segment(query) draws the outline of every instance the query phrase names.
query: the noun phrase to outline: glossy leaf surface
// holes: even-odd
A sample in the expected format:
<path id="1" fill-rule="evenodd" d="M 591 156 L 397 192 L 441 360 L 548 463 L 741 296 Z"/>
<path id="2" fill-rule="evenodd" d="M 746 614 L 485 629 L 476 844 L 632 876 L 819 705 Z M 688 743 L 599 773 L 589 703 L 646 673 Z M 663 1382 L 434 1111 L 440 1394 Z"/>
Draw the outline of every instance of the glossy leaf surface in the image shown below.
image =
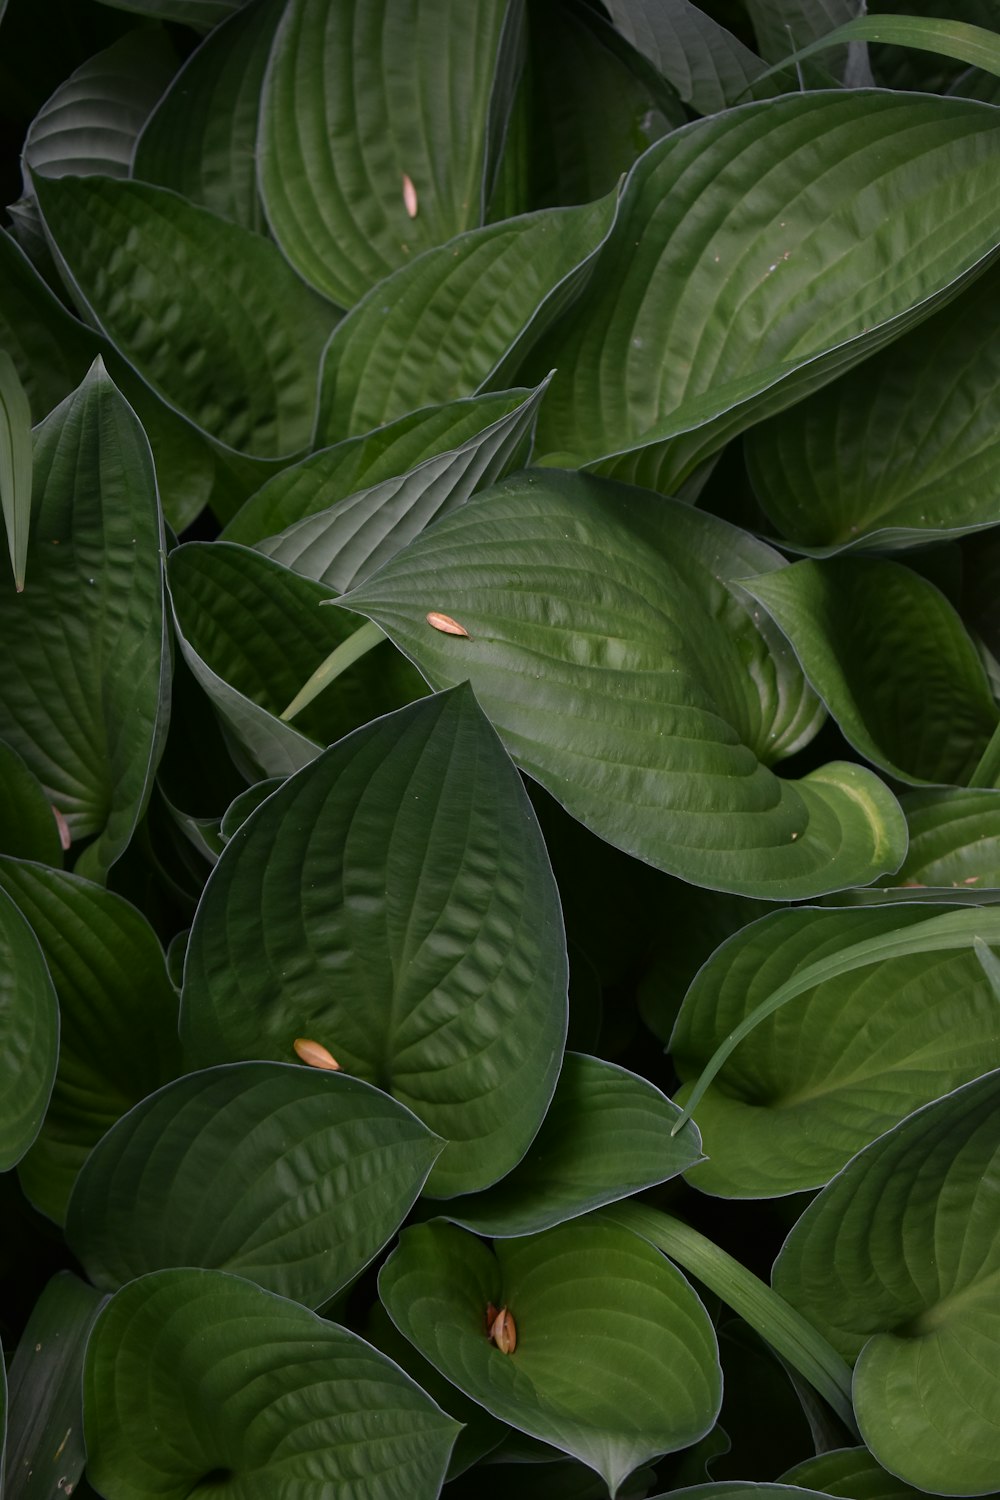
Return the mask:
<path id="1" fill-rule="evenodd" d="M 889 883 L 914 888 L 952 888 L 966 891 L 972 899 L 977 892 L 1000 887 L 1000 792 L 984 789 L 930 789 L 907 792 L 900 801 L 907 819 L 910 840 L 906 860 Z"/>
<path id="2" fill-rule="evenodd" d="M 52 1091 L 59 1049 L 59 1019 L 57 997 L 39 944 L 27 921 L 12 900 L 0 890 L 0 1102 L 0 1171 L 7 1171 L 22 1158 L 38 1134 Z"/>
<path id="3" fill-rule="evenodd" d="M 610 0 L 606 7 L 617 29 L 673 84 L 682 99 L 700 114 L 713 114 L 752 95 L 753 80 L 766 70 L 764 62 L 729 31 L 691 0 Z"/>

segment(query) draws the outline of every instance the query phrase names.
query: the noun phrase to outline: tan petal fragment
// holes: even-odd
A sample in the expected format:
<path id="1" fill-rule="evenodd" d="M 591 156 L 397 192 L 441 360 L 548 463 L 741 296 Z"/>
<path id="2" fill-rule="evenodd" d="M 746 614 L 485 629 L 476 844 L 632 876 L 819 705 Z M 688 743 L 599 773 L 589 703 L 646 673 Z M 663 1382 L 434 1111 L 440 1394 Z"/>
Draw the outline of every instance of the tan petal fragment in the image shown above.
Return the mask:
<path id="1" fill-rule="evenodd" d="M 426 616 L 427 623 L 437 630 L 449 634 L 468 638 L 468 631 L 451 617 L 436 611 L 430 611 Z"/>
<path id="2" fill-rule="evenodd" d="M 303 1062 L 313 1067 L 327 1070 L 336 1071 L 340 1069 L 340 1065 L 328 1050 L 314 1040 L 298 1038 L 293 1043 L 294 1051 Z"/>

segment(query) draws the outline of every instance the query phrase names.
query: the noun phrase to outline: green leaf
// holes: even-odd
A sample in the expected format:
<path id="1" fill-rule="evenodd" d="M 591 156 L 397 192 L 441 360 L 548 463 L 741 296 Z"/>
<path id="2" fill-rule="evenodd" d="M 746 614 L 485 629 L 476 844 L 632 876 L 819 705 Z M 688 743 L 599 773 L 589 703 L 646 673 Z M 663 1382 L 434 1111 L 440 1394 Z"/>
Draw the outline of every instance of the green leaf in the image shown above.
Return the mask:
<path id="1" fill-rule="evenodd" d="M 13 901 L 0 890 L 0 1101 L 0 1171 L 7 1171 L 21 1159 L 37 1136 L 51 1096 L 59 1049 L 59 1014 L 56 994 L 43 955 L 33 931 Z"/>
<path id="2" fill-rule="evenodd" d="M 305 449 L 313 426 L 319 357 L 336 319 L 336 311 L 302 285 L 271 243 L 167 190 L 134 181 L 69 177 L 37 181 L 36 188 L 45 223 L 70 287 L 87 315 L 162 399 L 222 445 L 261 458 L 274 458 Z"/>
<path id="3" fill-rule="evenodd" d="M 797 782 L 777 779 L 767 766 L 808 742 L 819 723 L 814 700 L 773 628 L 731 581 L 758 567 L 782 568 L 778 555 L 736 528 L 692 508 L 592 477 L 544 471 L 496 485 L 436 524 L 341 603 L 374 619 L 438 688 L 468 679 L 515 760 L 591 830 L 627 852 L 698 884 L 786 901 L 869 880 L 898 864 L 905 849 L 901 813 L 881 782 L 854 765 L 832 764 Z M 427 611 L 444 613 L 468 630 L 468 639 L 444 634 L 427 624 Z"/>
<path id="4" fill-rule="evenodd" d="M 4 1500 L 29 1500 L 33 1496 L 62 1496 L 74 1493 L 85 1464 L 81 1382 L 85 1345 L 105 1297 L 70 1272 L 61 1271 L 48 1282 L 31 1312 L 11 1362 L 9 1378 L 7 1477 Z"/>
<path id="5" fill-rule="evenodd" d="M 954 888 L 967 891 L 970 901 L 989 888 L 1000 888 L 1000 792 L 994 790 L 937 789 L 908 792 L 901 799 L 910 835 L 907 857 L 889 883 L 893 885 L 927 889 L 932 897 L 935 889 Z"/>
<path id="6" fill-rule="evenodd" d="M 340 306 L 350 307 L 380 280 L 422 252 L 480 224 L 487 179 L 492 80 L 505 74 L 504 46 L 516 40 L 518 0 L 480 0 L 472 9 L 462 0 L 424 0 L 420 7 L 401 8 L 387 0 L 289 0 L 274 46 L 261 107 L 260 184 L 270 227 L 283 251 L 304 279 Z M 510 105 L 497 100 L 502 120 Z"/>
<path id="7" fill-rule="evenodd" d="M 148 1272 L 177 1265 L 229 1270 L 293 1300 L 319 1308 L 361 1271 L 402 1223 L 443 1144 L 398 1103 L 356 1079 L 309 1068 L 262 1062 L 223 1066 L 184 1077 L 141 1102 L 98 1143 L 79 1175 L 67 1212 L 66 1239 L 95 1284 L 110 1291 Z"/>
<path id="8" fill-rule="evenodd" d="M 473 494 L 505 476 L 525 456 L 547 379 L 512 411 L 457 447 L 428 459 L 407 474 L 395 476 L 286 527 L 281 532 L 257 543 L 258 550 L 299 574 L 312 578 L 341 593 L 365 578 L 436 519 L 458 508 Z M 311 484 L 323 483 L 320 454 L 307 463 Z M 318 490 L 311 490 L 314 504 Z"/>
<path id="9" fill-rule="evenodd" d="M 13 361 L 5 349 L 0 349 L 0 494 L 12 574 L 18 593 L 24 589 L 32 497 L 32 451 L 31 416 L 28 398 Z"/>
<path id="10" fill-rule="evenodd" d="M 614 459 L 614 472 L 670 492 L 736 432 L 806 395 L 921 320 L 979 270 L 996 245 L 999 199 L 995 111 L 969 102 L 854 90 L 790 96 L 722 113 L 675 132 L 640 158 L 625 185 L 618 219 L 586 296 L 534 356 L 541 369 L 559 368 L 539 423 L 539 452 L 572 455 L 575 465 Z"/>
<path id="11" fill-rule="evenodd" d="M 649 1497 L 649 1500 L 823 1500 L 814 1490 L 785 1485 L 784 1481 L 776 1484 L 762 1483 L 751 1483 L 728 1480 L 689 1488 L 674 1489 L 669 1492 Z"/>
<path id="12" fill-rule="evenodd" d="M 255 0 L 239 9 L 209 35 L 185 63 L 144 126 L 135 146 L 130 176 L 169 189 L 257 234 L 263 231 L 263 212 L 257 189 L 256 148 L 260 94 L 274 32 L 283 9 L 283 0 Z"/>
<path id="13" fill-rule="evenodd" d="M 701 115 L 714 114 L 742 99 L 765 69 L 764 62 L 717 21 L 689 0 L 607 0 L 606 7 L 617 30 L 671 82 L 681 99 Z M 764 92 L 769 93 L 777 87 L 773 85 Z"/>
<path id="14" fill-rule="evenodd" d="M 975 956 L 979 931 L 989 943 L 1000 944 L 1000 913 L 973 910 L 945 915 L 945 908 L 923 905 L 845 910 L 797 909 L 767 915 L 729 939 L 700 970 L 681 1008 L 669 1049 L 682 1083 L 698 1077 L 727 1037 L 759 1011 L 764 1018 L 744 1037 L 696 1106 L 707 1158 L 688 1178 L 699 1189 L 726 1197 L 768 1197 L 822 1186 L 861 1148 L 913 1110 L 1000 1063 L 996 997 Z M 952 947 L 926 948 L 926 935 L 953 932 Z M 773 1011 L 770 1002 L 781 993 L 796 1001 Z M 892 944 L 888 957 L 878 958 L 881 942 Z M 682 1087 L 677 1102 L 686 1103 L 691 1089 Z M 858 963 L 848 968 L 841 962 L 853 953 Z"/>
<path id="15" fill-rule="evenodd" d="M 81 857 L 83 870 L 101 880 L 126 848 L 148 798 L 164 730 L 162 701 L 169 669 L 160 556 L 162 533 L 152 462 L 146 438 L 134 414 L 98 361 L 82 384 L 36 431 L 34 460 L 34 518 L 28 553 L 32 584 L 22 594 L 0 589 L 0 628 L 6 648 L 0 655 L 0 706 L 5 718 L 4 736 L 38 778 L 66 820 L 74 841 L 97 836 Z"/>
<path id="16" fill-rule="evenodd" d="M 575 1457 L 603 1475 L 612 1493 L 639 1463 L 697 1441 L 712 1427 L 722 1399 L 716 1340 L 707 1313 L 681 1274 L 645 1241 L 612 1225 L 579 1221 L 530 1237 L 497 1241 L 493 1252 L 473 1237 L 451 1226 L 434 1223 L 407 1229 L 379 1276 L 379 1293 L 395 1324 L 442 1373 L 496 1416 Z M 509 1310 L 518 1331 L 515 1351 L 506 1355 L 487 1337 L 483 1320 L 489 1303 Z"/>
<path id="17" fill-rule="evenodd" d="M 967 783 L 975 771 L 1000 720 L 980 658 L 958 614 L 937 587 L 894 561 L 846 556 L 823 561 L 802 561 L 762 579 L 744 578 L 743 587 L 767 609 L 789 639 L 805 673 L 850 743 L 865 757 L 897 779 L 908 782 Z"/>
<path id="18" fill-rule="evenodd" d="M 782 56 L 778 68 L 786 68 L 834 47 L 858 43 L 893 44 L 937 53 L 982 70 L 994 76 L 1000 76 L 1000 37 L 993 31 L 957 21 L 916 16 L 880 15 L 856 16 L 788 56 Z M 845 0 L 844 8 L 851 11 L 854 0 Z"/>
<path id="19" fill-rule="evenodd" d="M 915 1500 L 921 1493 L 886 1472 L 865 1448 L 852 1448 L 824 1452 L 796 1466 L 781 1476 L 781 1485 L 800 1485 L 823 1494 L 847 1497 L 851 1500 Z"/>
<path id="20" fill-rule="evenodd" d="M 127 177 L 135 140 L 146 119 L 168 85 L 177 66 L 177 55 L 165 30 L 156 26 L 128 32 L 111 46 L 83 63 L 48 99 L 30 125 L 24 142 L 23 161 L 30 174 L 48 176 L 99 174 L 122 178 Z"/>
<path id="21" fill-rule="evenodd" d="M 853 20 L 860 12 L 859 0 L 747 0 L 747 8 L 761 56 L 778 65 L 766 75 L 769 79 L 783 67 L 787 73 L 799 56 L 788 58 L 789 52 L 831 32 L 836 27 Z M 800 89 L 805 86 L 815 87 L 840 83 L 848 65 L 849 47 L 840 44 L 835 60 L 826 59 L 826 65 L 835 71 L 832 77 L 815 64 L 806 69 L 795 67 Z M 872 82 L 869 72 L 866 82 Z M 789 81 L 785 89 L 793 87 Z"/>
<path id="22" fill-rule="evenodd" d="M 783 534 L 820 556 L 860 546 L 896 547 L 911 546 L 995 525 L 1000 491 L 997 480 L 997 432 L 1000 425 L 1000 357 L 996 354 L 1000 324 L 1000 273 L 992 267 L 951 305 L 850 373 L 785 413 L 750 430 L 745 440 L 748 465 L 758 498 Z"/>
<path id="23" fill-rule="evenodd" d="M 119 1116 L 178 1071 L 177 1000 L 166 973 L 162 951 L 150 927 L 136 909 L 121 898 L 75 876 L 7 858 L 0 861 L 0 885 L 17 904 L 39 941 L 58 996 L 61 1020 L 59 1064 L 49 1109 L 37 1141 L 20 1164 L 19 1174 L 26 1193 L 43 1212 L 61 1223 L 74 1178 L 91 1148 Z"/>
<path id="24" fill-rule="evenodd" d="M 207 30 L 221 22 L 243 4 L 245 0 L 100 0 L 100 3 L 145 16 L 188 25 L 200 30 Z"/>
<path id="25" fill-rule="evenodd" d="M 517 1236 L 541 1231 L 674 1177 L 701 1159 L 699 1134 L 692 1127 L 679 1136 L 670 1135 L 678 1110 L 655 1086 L 630 1071 L 600 1059 L 568 1052 L 546 1117 L 526 1156 L 506 1178 L 485 1192 L 464 1197 L 446 1211 L 450 1221 L 479 1234 L 490 1236 Z"/>
<path id="26" fill-rule="evenodd" d="M 315 440 L 317 445 L 365 432 L 426 405 L 449 402 L 490 385 L 499 386 L 546 327 L 577 298 L 593 272 L 597 255 L 618 210 L 615 193 L 595 203 L 573 208 L 548 209 L 461 235 L 451 242 L 427 252 L 376 287 L 338 326 L 324 356 Z"/>
<path id="27" fill-rule="evenodd" d="M 101 1492 L 121 1500 L 183 1500 L 200 1490 L 228 1500 L 253 1500 L 261 1495 L 286 1500 L 316 1492 L 350 1494 L 358 1500 L 396 1500 L 402 1495 L 437 1497 L 458 1426 L 393 1364 L 352 1333 L 238 1277 L 208 1270 L 167 1270 L 134 1281 L 113 1296 L 99 1318 L 88 1348 L 84 1380 L 84 1413 L 89 1475 Z"/>
<path id="28" fill-rule="evenodd" d="M 5 789 L 0 809 L 0 853 L 55 866 L 62 865 L 62 848 L 56 814 L 40 782 L 12 747 L 0 739 L 0 784 Z"/>
<path id="29" fill-rule="evenodd" d="M 319 603 L 331 597 L 331 589 L 297 575 L 255 551 L 231 544 L 191 543 L 174 550 L 169 559 L 168 576 L 182 653 L 219 715 L 233 751 L 249 779 L 289 774 L 314 760 L 319 746 L 331 743 L 359 725 L 425 692 L 424 683 L 408 663 L 387 645 L 339 679 L 337 688 L 300 717 L 295 728 L 278 718 L 303 681 L 361 622 L 334 610 L 318 610 Z"/>
<path id="30" fill-rule="evenodd" d="M 520 389 L 475 397 L 424 408 L 368 433 L 331 446 L 281 470 L 250 497 L 223 530 L 222 539 L 252 546 L 323 510 L 395 480 L 431 459 L 470 448 L 486 433 L 505 426 L 526 403 L 535 409 L 532 393 Z"/>
<path id="31" fill-rule="evenodd" d="M 787 1239 L 774 1268 L 774 1285 L 851 1358 L 855 1355 L 854 1401 L 862 1436 L 878 1462 L 918 1490 L 975 1496 L 1000 1489 L 1000 1318 L 996 1295 L 1000 1257 L 1000 1074 L 994 1071 L 916 1112 L 856 1156 L 806 1210 Z"/>
<path id="32" fill-rule="evenodd" d="M 267 800 L 232 838 L 210 878 L 191 929 L 180 1023 L 186 1054 L 196 1065 L 258 1056 L 289 1060 L 295 1037 L 311 1038 L 330 1050 L 343 1068 L 392 1094 L 449 1143 L 432 1172 L 427 1189 L 436 1197 L 472 1192 L 501 1178 L 523 1156 L 545 1113 L 558 1075 L 566 1029 L 566 960 L 557 893 L 540 834 L 519 778 L 468 690 L 430 697 L 366 726 L 332 747 Z"/>

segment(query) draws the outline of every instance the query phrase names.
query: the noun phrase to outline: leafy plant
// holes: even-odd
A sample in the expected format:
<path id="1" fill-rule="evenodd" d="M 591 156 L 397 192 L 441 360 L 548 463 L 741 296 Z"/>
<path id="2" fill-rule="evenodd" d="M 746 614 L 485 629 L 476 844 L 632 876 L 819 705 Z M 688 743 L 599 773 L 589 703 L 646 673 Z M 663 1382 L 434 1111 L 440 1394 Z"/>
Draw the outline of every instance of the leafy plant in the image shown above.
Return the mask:
<path id="1" fill-rule="evenodd" d="M 995 599 L 1000 511 L 995 323 L 1000 221 L 1000 16 L 988 0 L 935 9 L 834 0 L 87 0 L 6 0 L 0 18 L 11 203 L 0 239 L 0 499 L 8 545 L 0 589 L 0 1186 L 5 1206 L 1 1490 L 7 1500 L 94 1494 L 114 1500 L 701 1496 L 703 1500 L 1000 1495 L 1000 640 Z"/>

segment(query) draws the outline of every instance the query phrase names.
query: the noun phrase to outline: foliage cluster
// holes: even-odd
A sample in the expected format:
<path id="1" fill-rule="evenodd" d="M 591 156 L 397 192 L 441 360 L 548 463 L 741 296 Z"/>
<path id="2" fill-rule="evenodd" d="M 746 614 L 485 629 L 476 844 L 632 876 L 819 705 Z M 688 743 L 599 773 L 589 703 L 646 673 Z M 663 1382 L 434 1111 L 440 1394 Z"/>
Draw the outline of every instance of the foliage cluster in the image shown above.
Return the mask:
<path id="1" fill-rule="evenodd" d="M 118 1500 L 655 1496 L 982 1496 L 1000 1491 L 1000 351 L 1000 19 L 995 1 L 858 7 L 856 0 L 206 0 L 12 0 L 0 6 L 4 119 L 23 156 L 23 188 L 0 235 L 0 484 L 9 553 L 0 585 L 0 1137 L 7 1498 L 96 1494 Z"/>

